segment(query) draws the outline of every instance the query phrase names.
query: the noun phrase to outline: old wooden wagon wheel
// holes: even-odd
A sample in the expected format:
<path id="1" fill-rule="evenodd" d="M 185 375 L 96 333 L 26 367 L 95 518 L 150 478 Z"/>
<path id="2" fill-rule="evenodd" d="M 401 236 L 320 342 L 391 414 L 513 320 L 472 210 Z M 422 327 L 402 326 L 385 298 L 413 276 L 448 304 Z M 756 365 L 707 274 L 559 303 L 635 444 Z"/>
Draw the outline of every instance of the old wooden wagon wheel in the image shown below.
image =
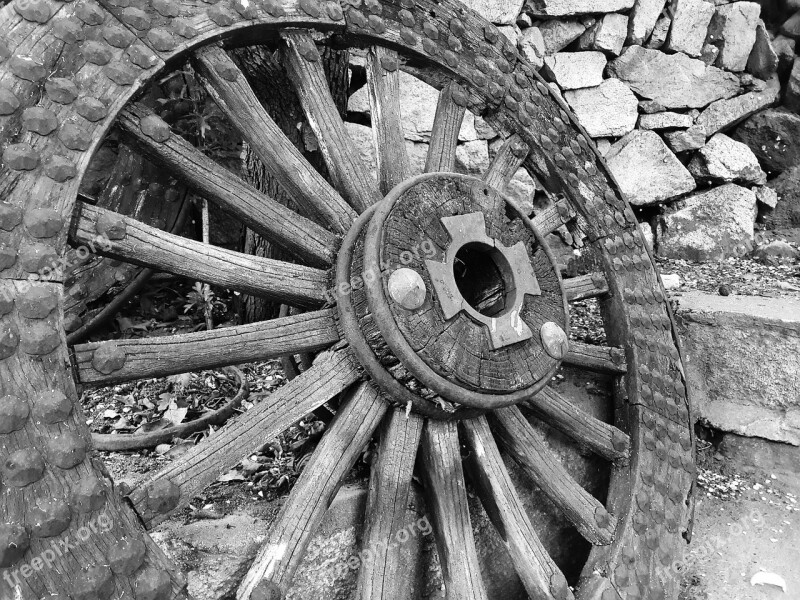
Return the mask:
<path id="1" fill-rule="evenodd" d="M 144 532 L 174 512 L 252 449 L 339 393 L 345 394 L 341 408 L 283 508 L 239 592 L 239 598 L 276 598 L 285 590 L 326 507 L 365 444 L 378 431 L 380 448 L 372 472 L 365 544 L 379 555 L 359 571 L 359 598 L 396 598 L 400 593 L 398 551 L 385 543 L 402 526 L 417 449 L 449 598 L 485 598 L 469 521 L 459 442 L 471 448 L 470 475 L 531 598 L 571 598 L 566 580 L 542 547 L 499 455 L 503 447 L 594 547 L 573 596 L 588 599 L 673 597 L 693 474 L 692 437 L 681 363 L 668 304 L 633 214 L 589 140 L 564 105 L 495 28 L 453 0 L 255 0 L 76 0 L 15 0 L 0 11 L 0 137 L 2 141 L 0 283 L 0 437 L 3 461 L 0 476 L 0 597 L 5 598 L 184 598 L 184 580 Z M 89 432 L 77 403 L 76 385 L 95 385 L 321 350 L 313 366 L 122 500 L 99 462 L 91 458 Z M 67 349 L 61 324 L 60 260 L 68 241 L 113 257 L 280 301 L 309 311 L 251 325 L 164 338 L 84 344 Z M 261 259 L 199 244 L 76 200 L 77 185 L 95 148 L 113 125 L 120 128 L 132 145 L 194 190 L 296 256 L 297 264 Z M 153 77 L 190 55 L 215 100 L 304 212 L 298 215 L 258 192 L 200 153 L 136 101 L 136 94 Z M 256 100 L 244 77 L 220 45 L 256 43 L 282 48 L 287 69 L 316 136 L 335 185 L 331 187 L 289 144 Z M 365 170 L 333 106 L 319 59 L 317 44 L 365 47 L 379 174 L 377 185 Z M 404 69 L 442 90 L 425 175 L 410 179 L 399 116 L 398 69 Z M 523 402 L 541 419 L 608 460 L 612 483 L 604 504 L 582 490 L 520 414 Z M 615 424 L 607 424 L 579 411 L 546 384 L 561 362 L 615 374 Z M 466 108 L 480 115 L 508 139 L 482 180 L 446 173 L 452 170 L 457 132 Z M 584 217 L 597 272 L 562 281 L 543 237 L 575 215 Z M 496 190 L 524 163 L 563 201 L 530 220 Z M 567 342 L 570 301 L 589 297 L 601 299 L 609 347 Z M 477 279 L 453 271 L 455 259 L 485 275 Z"/>

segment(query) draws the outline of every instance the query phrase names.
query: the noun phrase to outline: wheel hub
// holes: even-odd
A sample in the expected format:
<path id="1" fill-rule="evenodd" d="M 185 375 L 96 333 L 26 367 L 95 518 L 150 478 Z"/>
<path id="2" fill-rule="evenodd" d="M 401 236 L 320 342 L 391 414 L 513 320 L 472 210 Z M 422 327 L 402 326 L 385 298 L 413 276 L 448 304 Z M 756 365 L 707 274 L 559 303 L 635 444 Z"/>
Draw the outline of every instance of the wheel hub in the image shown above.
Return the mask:
<path id="1" fill-rule="evenodd" d="M 568 311 L 557 266 L 540 234 L 512 202 L 474 177 L 445 173 L 415 177 L 396 186 L 377 207 L 365 214 L 345 241 L 340 257 L 337 293 L 340 309 L 355 310 L 355 319 L 343 319 L 345 334 L 353 346 L 360 345 L 362 363 L 367 346 L 372 358 L 378 358 L 382 377 L 376 377 L 375 364 L 364 365 L 380 386 L 391 378 L 414 396 L 415 409 L 439 397 L 455 404 L 454 414 L 475 414 L 466 407 L 482 411 L 514 404 L 538 392 L 547 383 L 567 351 Z M 391 384 L 390 397 L 398 393 L 397 387 Z"/>
<path id="2" fill-rule="evenodd" d="M 486 326 L 491 347 L 496 350 L 531 338 L 532 332 L 526 323 L 520 318 L 525 294 L 540 296 L 541 292 L 523 242 L 517 242 L 513 247 L 507 247 L 499 240 L 493 239 L 486 234 L 485 216 L 481 211 L 468 214 L 441 218 L 441 222 L 450 236 L 450 243 L 446 251 L 444 261 L 426 260 L 425 265 L 430 276 L 445 319 L 450 320 L 463 310 L 474 320 Z M 471 250 L 486 255 L 499 274 L 498 286 L 503 297 L 494 302 L 501 304 L 499 310 L 491 309 L 491 313 L 480 312 L 464 297 L 456 280 L 456 269 L 463 268 L 465 277 L 479 277 L 481 273 L 467 273 L 464 261 L 456 264 L 460 252 Z"/>

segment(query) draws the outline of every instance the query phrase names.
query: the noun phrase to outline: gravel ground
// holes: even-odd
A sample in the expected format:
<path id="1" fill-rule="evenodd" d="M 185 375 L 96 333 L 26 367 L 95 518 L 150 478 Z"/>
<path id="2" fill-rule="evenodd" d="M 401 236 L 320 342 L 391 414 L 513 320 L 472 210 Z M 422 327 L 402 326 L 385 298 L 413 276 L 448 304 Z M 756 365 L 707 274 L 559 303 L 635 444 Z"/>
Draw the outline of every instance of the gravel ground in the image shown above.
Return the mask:
<path id="1" fill-rule="evenodd" d="M 766 265 L 749 258 L 733 258 L 722 261 L 710 263 L 696 263 L 680 260 L 657 259 L 656 261 L 665 284 L 672 296 L 688 291 L 697 290 L 709 293 L 714 293 L 777 297 L 800 297 L 800 266 L 791 264 Z"/>

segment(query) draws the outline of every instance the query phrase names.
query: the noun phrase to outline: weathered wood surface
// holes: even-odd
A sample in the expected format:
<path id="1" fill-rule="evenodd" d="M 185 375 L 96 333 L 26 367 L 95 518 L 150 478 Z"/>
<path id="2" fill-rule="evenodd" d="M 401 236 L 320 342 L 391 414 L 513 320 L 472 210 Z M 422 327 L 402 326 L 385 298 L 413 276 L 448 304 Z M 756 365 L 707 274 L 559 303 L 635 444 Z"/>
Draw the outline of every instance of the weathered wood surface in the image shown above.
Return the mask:
<path id="1" fill-rule="evenodd" d="M 441 91 L 438 100 L 426 159 L 425 172 L 449 172 L 455 170 L 456 150 L 459 134 L 466 111 L 465 107 L 466 99 L 464 90 L 452 82 Z M 457 96 L 458 104 L 453 96 Z"/>
<path id="2" fill-rule="evenodd" d="M 536 213 L 532 220 L 533 224 L 540 233 L 545 236 L 553 232 L 560 227 L 567 224 L 573 220 L 576 215 L 574 211 L 565 200 L 560 200 L 554 204 Z"/>
<path id="3" fill-rule="evenodd" d="M 361 370 L 348 350 L 321 353 L 312 368 L 265 397 L 244 415 L 227 424 L 213 435 L 196 446 L 180 458 L 146 479 L 130 494 L 129 498 L 146 527 L 151 528 L 163 521 L 172 513 L 187 505 L 196 494 L 215 481 L 223 473 L 232 468 L 247 454 L 352 385 L 361 375 Z M 153 498 L 160 494 L 166 489 L 169 502 L 157 502 Z"/>
<path id="4" fill-rule="evenodd" d="M 524 143 L 516 133 L 505 140 L 505 141 L 496 154 L 484 176 L 484 181 L 490 186 L 498 190 L 504 190 L 518 170 L 520 169 L 529 151 L 528 145 Z"/>
<path id="5" fill-rule="evenodd" d="M 259 586 L 277 587 L 285 593 L 312 537 L 323 518 L 328 507 L 338 491 L 343 480 L 363 451 L 388 409 L 388 404 L 370 383 L 364 382 L 349 392 L 284 504 L 252 565 L 237 591 L 237 600 L 247 600 Z M 264 596 L 256 594 L 259 599 Z"/>
<path id="6" fill-rule="evenodd" d="M 73 349 L 74 363 L 80 384 L 89 385 L 104 385 L 143 378 L 150 378 L 269 359 L 304 352 L 315 352 L 336 343 L 339 339 L 335 318 L 335 309 L 326 309 L 260 322 L 206 331 L 168 336 L 98 342 L 76 345 Z M 124 363 L 120 368 L 109 373 L 98 370 L 94 363 L 96 350 L 113 345 L 118 356 L 124 356 Z"/>
<path id="7" fill-rule="evenodd" d="M 136 516 L 116 492 L 107 471 L 95 467 L 90 431 L 68 365 L 68 355 L 63 336 L 63 297 L 61 284 L 0 280 L 0 296 L 5 312 L 0 328 L 0 379 L 3 388 L 0 397 L 0 456 L 2 461 L 3 491 L 0 502 L 2 540 L 0 548 L 0 599 L 39 599 L 42 593 L 58 592 L 75 598 L 91 596 L 107 580 L 115 581 L 108 564 L 123 539 L 137 542 L 138 548 L 133 570 L 154 571 L 153 580 L 166 596 L 185 598 L 185 581 L 154 542 L 142 534 Z M 134 597 L 134 577 L 116 579 L 116 592 Z M 78 531 L 92 527 L 88 538 Z M 21 575 L 24 568 L 29 576 Z M 38 561 L 42 568 L 34 568 Z"/>
<path id="8" fill-rule="evenodd" d="M 119 214 L 85 204 L 80 204 L 71 238 L 78 244 L 93 244 L 98 253 L 159 270 L 302 307 L 317 307 L 325 303 L 327 274 L 322 270 L 266 258 L 256 257 L 214 246 L 165 232 Z"/>
<path id="9" fill-rule="evenodd" d="M 422 382 L 436 392 L 457 402 L 473 406 L 496 407 L 496 400 L 490 394 L 508 394 L 530 388 L 555 367 L 555 361 L 531 341 L 494 349 L 489 333 L 489 318 L 484 325 L 461 309 L 453 319 L 445 319 L 434 303 L 427 303 L 419 310 L 411 312 L 394 303 L 376 301 L 374 307 L 375 321 L 394 353 Z M 385 274 L 404 266 L 420 272 L 430 293 L 435 293 L 429 268 L 435 263 L 444 265 L 452 238 L 441 218 L 462 213 L 466 202 L 482 213 L 484 234 L 510 248 L 519 243 L 531 245 L 534 234 L 518 219 L 510 225 L 505 201 L 495 190 L 470 177 L 455 174 L 423 176 L 399 195 L 395 203 L 383 205 L 372 219 L 365 241 L 365 253 L 370 256 L 364 269 L 378 263 Z M 534 301 L 524 298 L 527 323 L 564 322 L 565 304 L 557 272 L 543 248 L 537 248 L 527 256 L 531 261 L 541 293 Z M 485 270 L 473 269 L 469 276 L 474 287 L 484 293 L 496 289 L 497 278 Z M 386 294 L 377 284 L 366 280 L 364 288 L 375 300 Z M 399 338 L 386 324 L 393 319 L 403 336 Z M 509 331 L 517 333 L 508 317 L 503 325 Z M 459 388 L 450 379 L 459 381 Z"/>
<path id="10" fill-rule="evenodd" d="M 433 521 L 439 558 L 446 591 L 446 600 L 489 600 L 482 580 L 469 512 L 465 481 L 462 466 L 456 422 L 427 420 L 423 429 L 421 448 L 422 471 L 427 507 Z"/>
<path id="11" fill-rule="evenodd" d="M 224 50 L 218 46 L 209 46 L 197 55 L 200 71 L 207 90 L 216 103 L 247 141 L 264 166 L 285 190 L 303 213 L 318 222 L 324 223 L 332 230 L 341 233 L 346 232 L 356 216 L 355 212 L 312 165 L 308 162 L 267 113 L 242 72 Z"/>
<path id="12" fill-rule="evenodd" d="M 529 410 L 539 419 L 568 436 L 580 444 L 585 445 L 600 456 L 611 461 L 623 460 L 629 458 L 630 442 L 629 436 L 612 425 L 604 422 L 581 410 L 562 395 L 550 387 L 546 387 L 523 404 Z"/>
<path id="13" fill-rule="evenodd" d="M 406 151 L 400 104 L 399 69 L 397 52 L 373 45 L 368 52 L 366 62 L 367 79 L 372 123 L 372 130 L 377 156 L 377 165 L 380 191 L 385 194 L 406 178 L 410 170 L 408 157 Z"/>
<path id="14" fill-rule="evenodd" d="M 536 486 L 540 488 L 578 530 L 585 539 L 595 545 L 606 545 L 612 542 L 617 519 L 608 513 L 601 503 L 579 485 L 565 469 L 556 455 L 548 446 L 542 435 L 533 429 L 517 407 L 506 407 L 491 414 L 492 428 L 499 443 L 516 461 Z"/>
<path id="15" fill-rule="evenodd" d="M 608 293 L 609 290 L 607 281 L 604 274 L 600 272 L 596 272 L 572 278 L 562 280 L 565 294 L 569 302 L 577 301 L 595 297 Z"/>
<path id="16" fill-rule="evenodd" d="M 93 148 L 91 139 L 99 139 L 112 119 L 99 116 L 96 125 L 82 122 L 72 107 L 57 108 L 41 92 L 43 78 L 54 74 L 72 78 L 78 84 L 81 97 L 97 98 L 112 113 L 138 90 L 142 82 L 165 66 L 161 58 L 180 60 L 181 54 L 199 41 L 219 37 L 233 37 L 246 27 L 305 26 L 312 22 L 341 33 L 347 27 L 362 39 L 383 40 L 404 50 L 418 51 L 398 35 L 399 27 L 392 14 L 384 11 L 385 33 L 378 33 L 383 24 L 366 29 L 367 15 L 357 10 L 352 21 L 323 10 L 315 17 L 298 2 L 286 1 L 287 15 L 277 17 L 269 11 L 270 3 L 252 5 L 239 12 L 227 6 L 180 0 L 180 20 L 161 15 L 147 2 L 139 4 L 148 22 L 130 51 L 103 46 L 112 60 L 107 68 L 90 63 L 81 57 L 82 44 L 48 35 L 53 23 L 68 21 L 79 39 L 98 40 L 105 28 L 75 18 L 76 9 L 85 3 L 61 3 L 42 0 L 48 10 L 44 18 L 57 17 L 44 26 L 28 14 L 28 20 L 17 14 L 16 4 L 3 7 L 0 22 L 2 54 L 11 56 L 0 72 L 0 83 L 13 91 L 23 108 L 37 104 L 54 108 L 60 124 L 69 126 L 70 134 L 79 129 L 81 145 L 65 149 L 57 134 L 48 138 L 19 128 L 21 110 L 0 124 L 3 139 L 30 145 L 39 166 L 30 171 L 4 169 L 0 176 L 0 194 L 27 211 L 40 208 L 53 210 L 69 221 L 76 185 L 42 177 L 43 165 L 58 154 L 80 172 Z M 469 12 L 461 13 L 457 4 L 444 0 L 437 4 L 424 0 L 409 8 L 417 24 L 414 43 L 418 42 L 421 24 L 428 19 L 428 11 L 435 9 L 437 16 L 430 19 L 440 32 L 449 29 L 448 19 L 457 18 L 464 25 L 463 52 L 448 68 L 444 63 L 450 35 L 429 42 L 428 58 L 464 81 L 472 81 L 477 56 L 485 57 L 491 66 L 531 84 L 521 90 L 525 100 L 513 112 L 511 100 L 484 83 L 471 84 L 475 105 L 493 102 L 487 118 L 495 117 L 506 128 L 516 127 L 532 147 L 541 164 L 538 169 L 550 187 L 564 191 L 591 219 L 592 235 L 620 244 L 624 233 L 635 230 L 635 217 L 620 195 L 603 162 L 595 157 L 590 140 L 577 131 L 567 110 L 517 56 L 502 35 Z M 659 563 L 678 557 L 675 552 L 686 509 L 680 497 L 691 485 L 691 462 L 679 467 L 643 450 L 643 456 L 671 477 L 670 495 L 680 500 L 666 503 L 665 494 L 649 485 L 640 490 L 653 497 L 653 507 L 631 510 L 634 527 L 628 527 L 621 553 L 635 552 L 649 567 L 640 577 L 652 576 L 651 589 L 660 583 L 671 596 L 672 583 L 655 577 Z M 661 332 L 640 324 L 627 330 L 653 341 L 656 351 L 641 346 L 636 358 L 642 363 L 630 366 L 643 373 L 645 367 L 674 391 L 665 390 L 666 410 L 676 411 L 682 432 L 690 428 L 680 362 L 668 327 Z M 644 249 L 629 249 L 622 259 L 643 259 L 646 268 L 629 273 L 616 272 L 615 288 L 652 291 L 659 286 Z M 605 574 L 596 590 L 597 597 L 614 586 L 621 588 L 640 576 L 620 563 L 614 576 L 607 568 L 615 566 L 617 553 L 610 557 L 596 555 L 598 568 Z M 669 525 L 656 527 L 655 533 L 662 535 L 658 550 L 648 548 L 643 531 L 633 531 L 638 518 L 665 517 Z M 154 39 L 167 44 L 144 56 L 149 65 L 139 69 L 128 62 L 128 53 L 145 50 Z M 12 253 L 30 241 L 22 226 L 7 236 Z M 572 147 L 581 152 L 581 161 L 553 161 L 553 152 Z M 66 238 L 64 230 L 42 244 L 59 256 Z M 19 76 L 7 65 L 23 63 L 29 57 L 35 57 L 25 70 L 34 73 L 32 82 Z M 3 277 L 26 277 L 21 261 L 4 271 Z M 636 400 L 649 409 L 663 409 L 638 389 Z M 201 37 L 189 40 L 172 34 L 180 26 Z M 637 485 L 648 473 L 636 466 L 631 474 Z M 655 304 L 649 309 L 662 318 L 665 307 Z M 91 14 L 115 24 L 102 9 Z M 124 1 L 111 8 L 120 19 Z M 618 310 L 621 320 L 629 316 L 624 308 Z M 671 455 L 673 443 L 662 441 Z M 58 573 L 71 572 L 68 564 Z M 574 186 L 575 178 L 586 186 Z"/>
<path id="17" fill-rule="evenodd" d="M 285 43 L 285 66 L 319 144 L 335 186 L 348 202 L 360 213 L 382 198 L 375 179 L 370 175 L 360 158 L 360 154 L 347 133 L 330 91 L 322 66 L 321 58 L 310 33 L 297 30 L 281 33 Z"/>
<path id="18" fill-rule="evenodd" d="M 119 125 L 138 149 L 154 162 L 169 170 L 178 179 L 194 190 L 202 197 L 216 204 L 237 218 L 248 227 L 271 240 L 293 254 L 315 265 L 332 265 L 337 242 L 336 236 L 326 229 L 275 201 L 264 193 L 260 192 L 202 153 L 178 135 L 171 133 L 165 123 L 141 105 L 134 105 L 125 109 L 118 120 Z M 146 134 L 142 129 L 142 123 L 150 134 Z"/>
<path id="19" fill-rule="evenodd" d="M 120 145 L 114 164 L 103 180 L 95 183 L 101 186 L 94 197 L 100 207 L 127 215 L 154 227 L 175 233 L 177 228 L 183 225 L 188 199 L 185 187 L 172 181 L 168 175 L 125 145 Z M 65 327 L 69 333 L 85 324 L 87 306 L 108 292 L 112 287 L 134 281 L 142 269 L 139 265 L 117 264 L 111 259 L 95 256 L 81 258 L 75 249 L 68 249 L 66 259 L 70 266 L 65 275 Z"/>
<path id="20" fill-rule="evenodd" d="M 316 171 L 325 176 L 328 172 L 322 157 L 310 139 L 303 139 L 309 130 L 307 121 L 281 60 L 282 53 L 262 45 L 250 45 L 226 50 L 244 75 L 255 96 L 285 136 Z M 282 184 L 271 174 L 251 145 L 245 142 L 242 170 L 246 181 L 278 202 L 305 216 L 302 207 L 298 206 Z M 343 112 L 347 102 L 348 62 L 349 52 L 325 48 L 322 54 L 326 74 L 338 108 Z M 240 312 L 243 322 L 248 323 L 270 319 L 278 315 L 281 307 L 260 297 L 243 295 L 241 301 Z M 249 228 L 245 228 L 244 253 L 285 261 L 289 255 L 284 249 Z M 291 359 L 282 360 L 285 369 Z M 327 226 L 324 221 L 319 221 L 320 225 Z"/>
<path id="21" fill-rule="evenodd" d="M 592 345 L 580 342 L 570 341 L 569 350 L 563 362 L 568 365 L 602 373 L 617 374 L 626 374 L 627 368 L 624 351 L 620 348 L 614 347 Z"/>
<path id="22" fill-rule="evenodd" d="M 407 597 L 407 591 L 413 584 L 413 574 L 403 559 L 410 550 L 406 544 L 416 547 L 422 540 L 416 539 L 400 543 L 397 538 L 398 532 L 408 528 L 408 505 L 411 482 L 424 423 L 422 417 L 413 413 L 406 415 L 403 409 L 395 408 L 386 416 L 381 430 L 379 443 L 371 470 L 366 518 L 362 547 L 370 552 L 371 559 L 362 563 L 359 570 L 356 598 L 360 600 L 398 600 Z M 415 532 L 411 537 L 416 538 L 419 532 Z"/>
<path id="23" fill-rule="evenodd" d="M 567 600 L 573 598 L 565 577 L 552 560 L 535 531 L 519 496 L 511 480 L 485 417 L 462 420 L 462 430 L 471 453 L 465 464 L 468 472 L 488 515 L 506 546 L 519 576 L 530 598 L 540 598 L 544 600 Z"/>

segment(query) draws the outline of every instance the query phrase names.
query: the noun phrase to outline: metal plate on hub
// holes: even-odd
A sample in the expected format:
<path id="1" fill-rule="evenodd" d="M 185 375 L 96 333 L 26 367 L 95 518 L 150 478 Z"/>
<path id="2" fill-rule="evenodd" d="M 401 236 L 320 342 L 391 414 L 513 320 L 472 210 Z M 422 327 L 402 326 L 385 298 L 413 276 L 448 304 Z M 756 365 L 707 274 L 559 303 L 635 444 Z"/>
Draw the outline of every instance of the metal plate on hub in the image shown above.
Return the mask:
<path id="1" fill-rule="evenodd" d="M 451 237 L 444 262 L 429 260 L 425 263 L 446 320 L 451 319 L 463 310 L 478 322 L 486 325 L 492 349 L 496 350 L 532 338 L 531 330 L 521 317 L 521 313 L 525 294 L 540 296 L 541 292 L 535 273 L 530 263 L 524 242 L 520 241 L 510 248 L 486 234 L 485 216 L 482 212 L 442 218 L 441 222 Z M 506 299 L 502 310 L 492 315 L 479 312 L 460 291 L 456 276 L 457 269 L 456 260 L 459 251 L 469 245 L 483 249 L 498 272 Z"/>

